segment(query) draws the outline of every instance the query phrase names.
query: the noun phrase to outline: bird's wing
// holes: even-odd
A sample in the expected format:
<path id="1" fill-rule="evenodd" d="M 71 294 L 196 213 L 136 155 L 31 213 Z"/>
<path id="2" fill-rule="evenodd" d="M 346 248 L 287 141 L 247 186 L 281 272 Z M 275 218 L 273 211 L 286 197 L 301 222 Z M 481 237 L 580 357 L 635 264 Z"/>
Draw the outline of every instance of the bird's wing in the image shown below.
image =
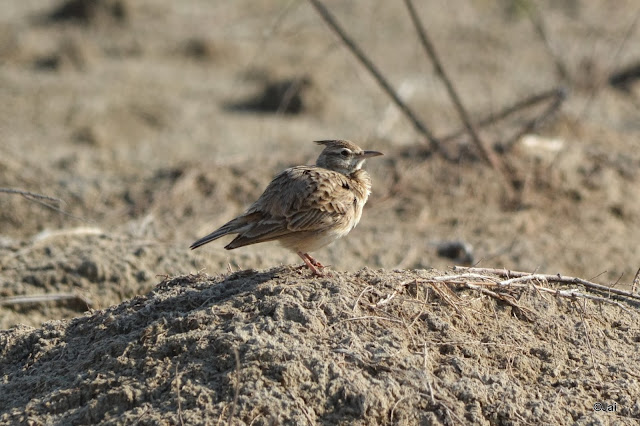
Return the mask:
<path id="1" fill-rule="evenodd" d="M 298 232 L 320 231 L 331 227 L 348 215 L 354 208 L 354 194 L 350 191 L 348 178 L 340 173 L 312 166 L 298 166 L 286 170 L 277 175 L 257 201 L 244 213 L 254 218 L 251 225 L 244 228 L 239 234 L 226 248 L 230 249 L 246 245 L 273 240 L 285 235 Z M 256 216 L 260 216 L 260 220 L 255 220 Z"/>
<path id="2" fill-rule="evenodd" d="M 354 196 L 349 187 L 349 178 L 340 173 L 317 167 L 309 166 L 300 166 L 288 169 L 279 174 L 268 187 L 260 198 L 253 206 L 267 216 L 280 219 L 290 232 L 322 230 L 333 225 L 340 220 L 352 210 L 354 205 Z"/>

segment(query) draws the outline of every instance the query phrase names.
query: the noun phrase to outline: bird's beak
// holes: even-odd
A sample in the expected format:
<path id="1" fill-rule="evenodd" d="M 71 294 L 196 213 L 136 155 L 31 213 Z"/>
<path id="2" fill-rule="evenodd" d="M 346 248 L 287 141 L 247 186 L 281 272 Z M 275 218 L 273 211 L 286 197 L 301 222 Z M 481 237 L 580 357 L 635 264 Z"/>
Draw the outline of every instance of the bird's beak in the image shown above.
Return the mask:
<path id="1" fill-rule="evenodd" d="M 376 151 L 363 151 L 363 152 L 361 155 L 362 158 L 368 158 L 378 156 L 382 156 L 383 154 L 383 153 Z"/>

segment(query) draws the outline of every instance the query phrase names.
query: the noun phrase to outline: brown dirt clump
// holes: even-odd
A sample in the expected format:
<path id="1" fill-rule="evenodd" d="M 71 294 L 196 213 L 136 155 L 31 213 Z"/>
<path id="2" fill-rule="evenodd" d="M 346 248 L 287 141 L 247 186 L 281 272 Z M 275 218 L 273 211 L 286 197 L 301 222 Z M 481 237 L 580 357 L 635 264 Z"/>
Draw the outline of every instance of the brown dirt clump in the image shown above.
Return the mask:
<path id="1" fill-rule="evenodd" d="M 639 364 L 640 316 L 634 304 L 615 305 L 544 295 L 526 286 L 517 293 L 518 308 L 469 289 L 437 283 L 434 277 L 448 275 L 434 270 L 399 271 L 365 270 L 317 278 L 300 269 L 281 267 L 262 271 L 248 270 L 224 276 L 189 275 L 165 279 L 149 293 L 104 310 L 93 311 L 72 320 L 46 322 L 41 329 L 20 326 L 0 333 L 0 422 L 10 424 L 167 424 L 290 424 L 602 424 L 614 419 L 622 423 L 640 419 L 640 378 L 635 367 Z M 606 404 L 616 412 L 594 412 L 594 404 Z"/>
<path id="2" fill-rule="evenodd" d="M 47 17 L 50 22 L 77 22 L 85 25 L 89 25 L 101 20 L 111 20 L 115 22 L 125 22 L 128 14 L 126 2 L 122 0 L 69 0 L 62 3 L 49 13 Z"/>

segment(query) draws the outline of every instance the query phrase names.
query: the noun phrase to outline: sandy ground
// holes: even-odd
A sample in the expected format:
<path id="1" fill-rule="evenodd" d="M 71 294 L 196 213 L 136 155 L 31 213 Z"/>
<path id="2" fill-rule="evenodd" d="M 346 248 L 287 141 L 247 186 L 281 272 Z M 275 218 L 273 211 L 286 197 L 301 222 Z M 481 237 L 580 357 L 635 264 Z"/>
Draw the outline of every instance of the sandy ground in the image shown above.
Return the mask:
<path id="1" fill-rule="evenodd" d="M 639 62 L 640 30 L 634 26 L 638 4 L 621 0 L 614 9 L 605 1 L 535 2 L 549 42 L 545 45 L 522 6 L 535 3 L 463 1 L 418 3 L 418 9 L 450 75 L 472 116 L 479 119 L 530 95 L 563 85 L 569 93 L 560 112 L 533 134 L 517 140 L 502 157 L 518 178 L 519 205 L 507 204 L 503 177 L 482 162 L 466 135 L 446 143 L 454 158 L 446 159 L 431 150 L 306 2 L 242 1 L 230 2 L 104 1 L 64 9 L 54 0 L 13 2 L 3 6 L 0 33 L 0 186 L 42 193 L 65 201 L 56 211 L 16 195 L 0 194 L 0 329 L 10 329 L 0 335 L 0 421 L 122 424 L 150 417 L 149 423 L 212 422 L 232 416 L 234 422 L 403 424 L 476 422 L 505 423 L 638 421 L 638 373 L 639 329 L 638 305 L 610 306 L 558 300 L 522 290 L 521 301 L 537 313 L 532 324 L 492 298 L 467 289 L 451 289 L 465 303 L 414 290 L 383 311 L 402 322 L 351 319 L 374 314 L 357 311 L 358 294 L 371 287 L 381 299 L 403 282 L 428 274 L 443 275 L 455 263 L 573 276 L 628 290 L 640 265 L 639 84 L 608 85 L 610 73 Z M 299 258 L 274 244 L 225 251 L 221 240 L 191 253 L 188 245 L 244 210 L 283 167 L 313 163 L 319 151 L 311 140 L 345 138 L 386 154 L 367 163 L 374 189 L 359 225 L 348 237 L 313 255 L 339 273 L 321 280 L 282 265 L 299 264 Z M 447 95 L 421 48 L 402 2 L 362 1 L 326 3 L 435 134 L 442 137 L 462 127 Z M 491 146 L 504 146 L 527 116 L 522 114 L 481 132 Z M 469 259 L 439 256 L 438 244 L 459 240 L 473 248 Z M 283 81 L 301 81 L 301 91 L 283 108 L 277 100 Z M 595 413 L 588 407 L 598 401 L 619 404 L 617 413 Z M 59 301 L 15 302 L 19 296 L 59 296 Z M 88 357 L 82 352 L 95 341 L 99 343 Z M 423 308 L 411 307 L 410 297 L 421 301 Z"/>
<path id="2" fill-rule="evenodd" d="M 450 290 L 445 284 L 433 282 L 439 271 L 389 271 L 364 269 L 356 273 L 337 273 L 329 278 L 310 278 L 307 271 L 281 267 L 260 271 L 247 270 L 226 276 L 191 275 L 164 280 L 151 293 L 69 321 L 52 321 L 37 329 L 22 326 L 0 334 L 1 371 L 11 379 L 2 384 L 0 422 L 11 424 L 215 424 L 223 421 L 232 424 L 608 424 L 634 424 L 640 414 L 640 383 L 638 374 L 640 327 L 637 303 L 630 309 L 541 295 L 532 288 L 516 292 L 516 307 L 465 289 Z M 594 412 L 593 405 L 602 403 L 616 412 Z"/>

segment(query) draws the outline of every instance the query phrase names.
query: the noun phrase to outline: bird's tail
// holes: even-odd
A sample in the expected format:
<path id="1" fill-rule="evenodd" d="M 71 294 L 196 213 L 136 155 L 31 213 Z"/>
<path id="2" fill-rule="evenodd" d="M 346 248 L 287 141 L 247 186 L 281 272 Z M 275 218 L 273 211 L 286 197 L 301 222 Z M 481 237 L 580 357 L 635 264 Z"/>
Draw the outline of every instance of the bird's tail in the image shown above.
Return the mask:
<path id="1" fill-rule="evenodd" d="M 190 245 L 190 249 L 195 249 L 201 246 L 219 238 L 227 234 L 225 233 L 220 233 L 219 230 L 216 231 L 204 237 L 199 239 Z"/>
<path id="2" fill-rule="evenodd" d="M 245 226 L 247 225 L 247 216 L 241 216 L 234 219 L 224 225 L 218 229 L 194 242 L 190 247 L 192 250 L 217 239 L 229 234 L 236 234 L 243 231 Z"/>

